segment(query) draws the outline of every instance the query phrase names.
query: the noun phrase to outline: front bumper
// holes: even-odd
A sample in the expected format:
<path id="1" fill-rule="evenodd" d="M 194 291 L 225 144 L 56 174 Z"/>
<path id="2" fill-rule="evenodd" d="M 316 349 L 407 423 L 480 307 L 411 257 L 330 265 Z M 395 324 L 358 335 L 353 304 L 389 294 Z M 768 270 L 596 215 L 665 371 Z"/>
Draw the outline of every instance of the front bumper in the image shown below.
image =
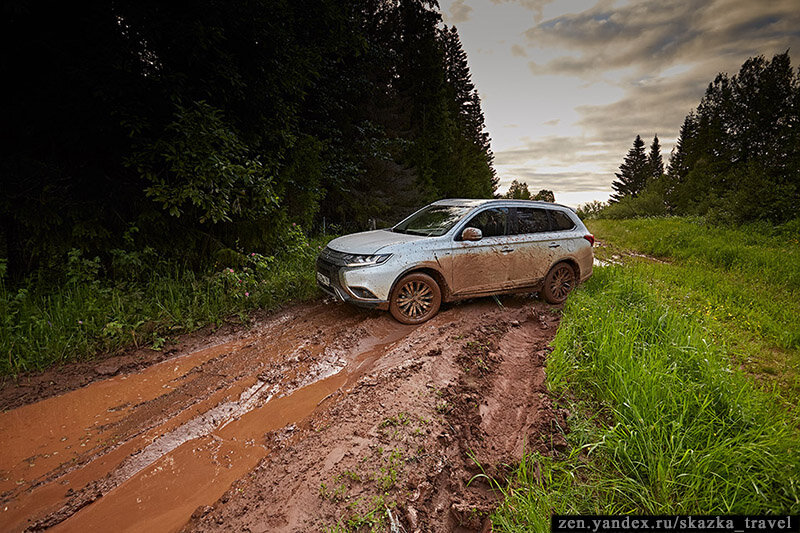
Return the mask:
<path id="1" fill-rule="evenodd" d="M 372 292 L 369 287 L 359 286 L 348 286 L 347 282 L 348 274 L 356 270 L 360 271 L 367 267 L 360 267 L 350 268 L 339 265 L 321 256 L 316 261 L 316 273 L 317 285 L 322 291 L 340 301 L 346 302 L 360 307 L 384 310 L 389 310 L 389 301 L 376 297 L 373 292 L 371 297 L 364 297 L 366 291 Z M 355 293 L 360 291 L 361 295 Z"/>

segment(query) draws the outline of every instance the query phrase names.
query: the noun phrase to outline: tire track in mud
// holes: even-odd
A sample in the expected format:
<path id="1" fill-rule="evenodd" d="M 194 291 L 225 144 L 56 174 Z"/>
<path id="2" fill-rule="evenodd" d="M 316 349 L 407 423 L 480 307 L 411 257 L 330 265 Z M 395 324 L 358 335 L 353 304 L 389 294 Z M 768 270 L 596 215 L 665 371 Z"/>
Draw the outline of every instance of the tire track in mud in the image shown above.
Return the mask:
<path id="1" fill-rule="evenodd" d="M 166 531 L 236 529 L 307 532 L 368 511 L 373 498 L 385 498 L 379 516 L 404 524 L 408 531 L 466 531 L 479 529 L 496 500 L 487 487 L 468 479 L 481 471 L 502 477 L 503 466 L 519 459 L 524 441 L 552 448 L 558 434 L 559 411 L 550 405 L 544 390 L 544 357 L 558 320 L 545 305 L 528 298 L 509 297 L 503 309 L 484 299 L 453 306 L 422 326 L 401 326 L 386 314 L 321 303 L 294 306 L 221 343 L 182 354 L 139 371 L 102 380 L 75 391 L 0 413 L 0 432 L 4 453 L 0 458 L 0 529 L 11 531 L 52 529 L 67 531 L 105 529 Z"/>
<path id="2" fill-rule="evenodd" d="M 528 299 L 506 299 L 502 310 L 486 299 L 452 307 L 387 349 L 374 367 L 326 408 L 318 410 L 300 427 L 273 433 L 268 440 L 272 450 L 249 475 L 238 481 L 212 506 L 199 508 L 183 531 L 214 531 L 291 532 L 331 530 L 351 531 L 384 530 L 431 532 L 486 531 L 490 526 L 488 516 L 498 503 L 498 497 L 482 474 L 501 481 L 513 464 L 521 460 L 523 449 L 549 453 L 564 445 L 565 411 L 554 406 L 545 391 L 544 361 L 559 320 L 551 307 Z"/>

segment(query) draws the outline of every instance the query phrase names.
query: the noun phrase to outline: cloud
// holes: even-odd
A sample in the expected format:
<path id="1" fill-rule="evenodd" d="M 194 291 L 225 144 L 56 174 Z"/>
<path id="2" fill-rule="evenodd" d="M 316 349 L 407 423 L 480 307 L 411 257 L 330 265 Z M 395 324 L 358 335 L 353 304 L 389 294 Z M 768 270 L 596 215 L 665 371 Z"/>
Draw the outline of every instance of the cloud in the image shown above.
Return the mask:
<path id="1" fill-rule="evenodd" d="M 526 167 L 510 168 L 506 174 L 510 177 L 500 180 L 499 189 L 506 189 L 513 179 L 527 183 L 530 191 L 534 193 L 544 189 L 553 190 L 559 193 L 564 193 L 590 191 L 605 191 L 609 188 L 605 181 L 606 176 L 602 174 L 575 172 L 543 173 L 536 172 Z"/>
<path id="2" fill-rule="evenodd" d="M 466 0 L 455 0 L 450 8 L 450 12 L 451 16 L 450 19 L 451 23 L 459 23 L 469 21 L 471 13 L 473 9 L 472 7 L 466 4 Z"/>
<path id="3" fill-rule="evenodd" d="M 705 56 L 740 56 L 742 61 L 755 50 L 769 49 L 779 53 L 781 43 L 800 42 L 800 13 L 795 0 L 779 0 L 772 2 L 754 2 L 750 0 L 716 0 L 707 3 L 687 2 L 683 0 L 662 0 L 658 2 L 633 2 L 619 8 L 612 8 L 608 2 L 602 2 L 580 13 L 563 15 L 537 24 L 525 32 L 530 46 L 559 48 L 576 52 L 552 59 L 543 64 L 531 63 L 530 67 L 533 74 L 556 74 L 577 75 L 592 79 L 609 70 L 633 68 L 639 72 L 656 72 L 674 64 Z"/>
<path id="4" fill-rule="evenodd" d="M 610 184 L 637 134 L 649 144 L 655 134 L 660 135 L 665 163 L 686 114 L 698 105 L 707 85 L 720 72 L 735 74 L 747 58 L 758 55 L 771 56 L 789 49 L 795 53 L 795 69 L 800 48 L 800 11 L 795 0 L 708 0 L 701 2 L 674 0 L 496 0 L 478 2 L 467 0 L 473 9 L 470 22 L 462 26 L 462 39 L 468 49 L 475 83 L 486 96 L 482 105 L 495 144 L 495 167 L 501 179 L 501 190 L 513 179 L 524 179 L 532 190 L 544 188 L 573 193 L 583 190 L 610 190 Z M 464 0 L 443 0 L 444 10 L 456 14 L 456 7 L 468 8 Z"/>
<path id="5" fill-rule="evenodd" d="M 528 63 L 530 72 L 536 75 L 557 75 L 581 79 L 590 84 L 602 82 L 624 89 L 624 96 L 611 104 L 600 105 L 589 102 L 575 107 L 578 117 L 575 123 L 581 134 L 575 138 L 549 137 L 526 143 L 522 148 L 497 154 L 498 163 L 515 164 L 526 160 L 531 168 L 552 165 L 556 159 L 560 165 L 582 165 L 594 160 L 610 169 L 608 175 L 596 174 L 607 185 L 613 178 L 614 162 L 619 165 L 637 133 L 649 144 L 655 134 L 660 135 L 665 162 L 685 115 L 698 105 L 706 87 L 721 70 L 733 75 L 748 57 L 763 54 L 769 57 L 788 48 L 800 49 L 800 13 L 794 1 L 756 2 L 737 0 L 716 0 L 700 5 L 682 0 L 664 0 L 660 2 L 634 2 L 615 9 L 604 1 L 581 13 L 564 15 L 538 24 L 526 32 L 530 57 L 536 60 L 535 48 L 558 50 L 558 56 Z M 595 151 L 586 151 L 586 145 L 594 146 Z"/>
<path id="6" fill-rule="evenodd" d="M 523 47 L 517 44 L 513 44 L 511 48 L 511 52 L 512 56 L 519 57 L 526 57 L 527 55 Z"/>
<path id="7" fill-rule="evenodd" d="M 543 8 L 555 0 L 492 0 L 492 3 L 496 4 L 507 3 L 516 3 L 534 12 L 534 19 L 537 23 L 540 22 L 543 17 Z"/>
<path id="8" fill-rule="evenodd" d="M 606 143 L 630 143 L 637 134 L 645 138 L 651 138 L 656 134 L 670 143 L 676 136 L 685 116 L 697 106 L 711 77 L 693 69 L 683 74 L 669 77 L 649 78 L 637 84 L 632 85 L 623 99 L 608 105 L 583 105 L 576 108 L 581 117 L 577 123 L 589 134 L 601 138 Z"/>
<path id="9" fill-rule="evenodd" d="M 502 151 L 495 153 L 495 164 L 499 166 L 510 166 L 537 163 L 541 166 L 558 166 L 567 168 L 586 163 L 593 164 L 609 155 L 609 151 L 605 143 L 583 137 L 547 136 L 532 140 L 528 139 L 523 147 Z"/>

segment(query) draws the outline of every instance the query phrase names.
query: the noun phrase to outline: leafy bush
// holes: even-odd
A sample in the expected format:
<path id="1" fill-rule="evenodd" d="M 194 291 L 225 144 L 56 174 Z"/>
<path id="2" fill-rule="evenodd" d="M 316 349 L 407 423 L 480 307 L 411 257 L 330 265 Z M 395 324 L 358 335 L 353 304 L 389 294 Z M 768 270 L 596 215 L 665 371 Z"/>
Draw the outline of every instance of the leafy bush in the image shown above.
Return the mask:
<path id="1" fill-rule="evenodd" d="M 667 210 L 667 206 L 662 194 L 654 187 L 647 186 L 637 197 L 629 196 L 622 197 L 619 201 L 609 204 L 598 213 L 599 218 L 619 219 L 664 216 L 668 214 Z"/>
<path id="2" fill-rule="evenodd" d="M 215 270 L 198 273 L 185 266 L 172 263 L 162 263 L 138 278 L 110 280 L 101 276 L 99 260 L 84 258 L 78 249 L 69 253 L 67 282 L 55 287 L 49 284 L 38 285 L 33 281 L 18 289 L 10 290 L 0 281 L 0 353 L 6 354 L 0 361 L 0 374 L 17 374 L 68 361 L 93 358 L 97 353 L 131 346 L 149 345 L 158 350 L 169 335 L 193 330 L 208 324 L 217 324 L 234 315 L 245 321 L 249 310 L 260 308 L 271 309 L 290 301 L 308 299 L 317 294 L 314 272 L 314 261 L 317 253 L 331 237 L 308 239 L 298 225 L 286 232 L 283 251 L 275 256 L 231 251 L 236 263 L 223 263 Z"/>

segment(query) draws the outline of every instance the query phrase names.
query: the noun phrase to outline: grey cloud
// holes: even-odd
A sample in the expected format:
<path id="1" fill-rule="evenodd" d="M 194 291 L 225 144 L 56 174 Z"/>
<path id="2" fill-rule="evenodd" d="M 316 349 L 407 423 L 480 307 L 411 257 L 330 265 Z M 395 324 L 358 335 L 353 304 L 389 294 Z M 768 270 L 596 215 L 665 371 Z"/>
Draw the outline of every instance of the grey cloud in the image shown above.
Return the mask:
<path id="1" fill-rule="evenodd" d="M 602 136 L 602 142 L 627 148 L 637 133 L 646 139 L 658 134 L 662 141 L 676 138 L 683 119 L 699 102 L 713 74 L 704 74 L 703 69 L 699 72 L 691 71 L 679 76 L 649 79 L 647 84 L 631 86 L 624 99 L 608 105 L 586 105 L 575 108 L 582 117 L 578 122 L 593 139 Z"/>
<path id="2" fill-rule="evenodd" d="M 564 47 L 578 52 L 578 56 L 572 55 L 555 59 L 543 65 L 531 64 L 531 70 L 535 73 L 582 75 L 593 78 L 606 70 L 633 66 L 643 71 L 656 70 L 684 61 L 691 61 L 699 55 L 740 54 L 742 62 L 750 54 L 765 47 L 772 47 L 774 52 L 783 51 L 773 48 L 783 42 L 785 47 L 800 40 L 800 12 L 794 0 L 780 0 L 773 2 L 753 2 L 749 0 L 717 0 L 700 5 L 682 0 L 665 0 L 657 2 L 635 2 L 617 9 L 612 9 L 603 2 L 579 14 L 569 14 L 539 23 L 525 33 L 531 45 Z"/>
<path id="3" fill-rule="evenodd" d="M 564 191 L 605 190 L 614 178 L 614 174 L 638 133 L 648 145 L 654 135 L 658 134 L 663 148 L 663 156 L 666 161 L 685 115 L 697 105 L 709 80 L 690 70 L 682 75 L 665 78 L 651 78 L 629 90 L 625 98 L 609 105 L 586 105 L 576 108 L 581 117 L 577 124 L 585 131 L 584 136 L 551 136 L 525 140 L 524 147 L 495 153 L 495 164 L 503 167 L 503 175 L 509 175 L 510 168 L 514 168 L 514 175 L 559 177 L 558 189 Z M 556 175 L 545 175 L 536 172 L 536 165 L 543 165 L 567 168 L 587 163 L 608 168 L 608 172 L 604 174 L 574 173 L 566 170 Z M 546 188 L 542 180 L 535 183 Z"/>
<path id="4" fill-rule="evenodd" d="M 456 0 L 451 6 L 450 11 L 451 15 L 450 19 L 452 23 L 459 23 L 468 21 L 473 8 L 465 3 L 467 0 Z"/>
<path id="5" fill-rule="evenodd" d="M 512 168 L 509 172 L 512 177 L 502 180 L 500 184 L 501 188 L 509 185 L 513 178 L 527 183 L 530 190 L 535 193 L 542 189 L 556 190 L 564 192 L 607 191 L 610 182 L 605 174 L 567 172 L 559 173 L 538 173 L 526 167 Z"/>
<path id="6" fill-rule="evenodd" d="M 500 151 L 494 154 L 496 165 L 519 165 L 532 160 L 539 160 L 558 161 L 559 166 L 567 166 L 578 163 L 593 162 L 607 158 L 611 154 L 604 142 L 583 137 L 549 136 L 527 141 L 525 147 L 509 150 Z"/>
<path id="7" fill-rule="evenodd" d="M 555 0 L 492 0 L 492 3 L 496 4 L 507 3 L 516 3 L 534 12 L 534 19 L 536 23 L 540 22 L 543 16 L 543 7 L 553 2 Z"/>
<path id="8" fill-rule="evenodd" d="M 513 44 L 515 45 L 512 45 L 511 50 L 512 56 L 521 57 L 527 57 L 527 53 L 525 51 L 523 47 L 517 44 Z"/>
<path id="9" fill-rule="evenodd" d="M 538 23 L 526 33 L 528 58 L 536 59 L 536 48 L 555 49 L 563 56 L 547 61 L 528 61 L 529 70 L 534 74 L 560 74 L 582 78 L 588 83 L 601 80 L 624 89 L 624 98 L 608 105 L 594 105 L 589 101 L 575 109 L 579 115 L 577 124 L 584 134 L 574 137 L 553 136 L 523 140 L 521 148 L 496 152 L 495 159 L 506 185 L 512 179 L 524 179 L 532 190 L 544 188 L 570 192 L 607 190 L 636 135 L 640 134 L 648 146 L 654 134 L 658 134 L 664 149 L 665 163 L 685 115 L 698 105 L 706 87 L 719 71 L 734 74 L 748 57 L 761 54 L 769 57 L 788 48 L 795 52 L 795 67 L 800 47 L 800 11 L 795 0 L 756 1 L 746 0 L 713 0 L 701 3 L 682 0 L 634 1 L 615 9 L 611 0 L 601 0 L 590 9 Z M 585 169 L 590 162 L 595 173 L 573 172 L 570 168 Z M 537 172 L 537 166 L 549 170 L 557 169 L 556 174 Z M 672 66 L 678 74 L 663 73 Z M 608 173 L 597 172 L 607 167 Z"/>

